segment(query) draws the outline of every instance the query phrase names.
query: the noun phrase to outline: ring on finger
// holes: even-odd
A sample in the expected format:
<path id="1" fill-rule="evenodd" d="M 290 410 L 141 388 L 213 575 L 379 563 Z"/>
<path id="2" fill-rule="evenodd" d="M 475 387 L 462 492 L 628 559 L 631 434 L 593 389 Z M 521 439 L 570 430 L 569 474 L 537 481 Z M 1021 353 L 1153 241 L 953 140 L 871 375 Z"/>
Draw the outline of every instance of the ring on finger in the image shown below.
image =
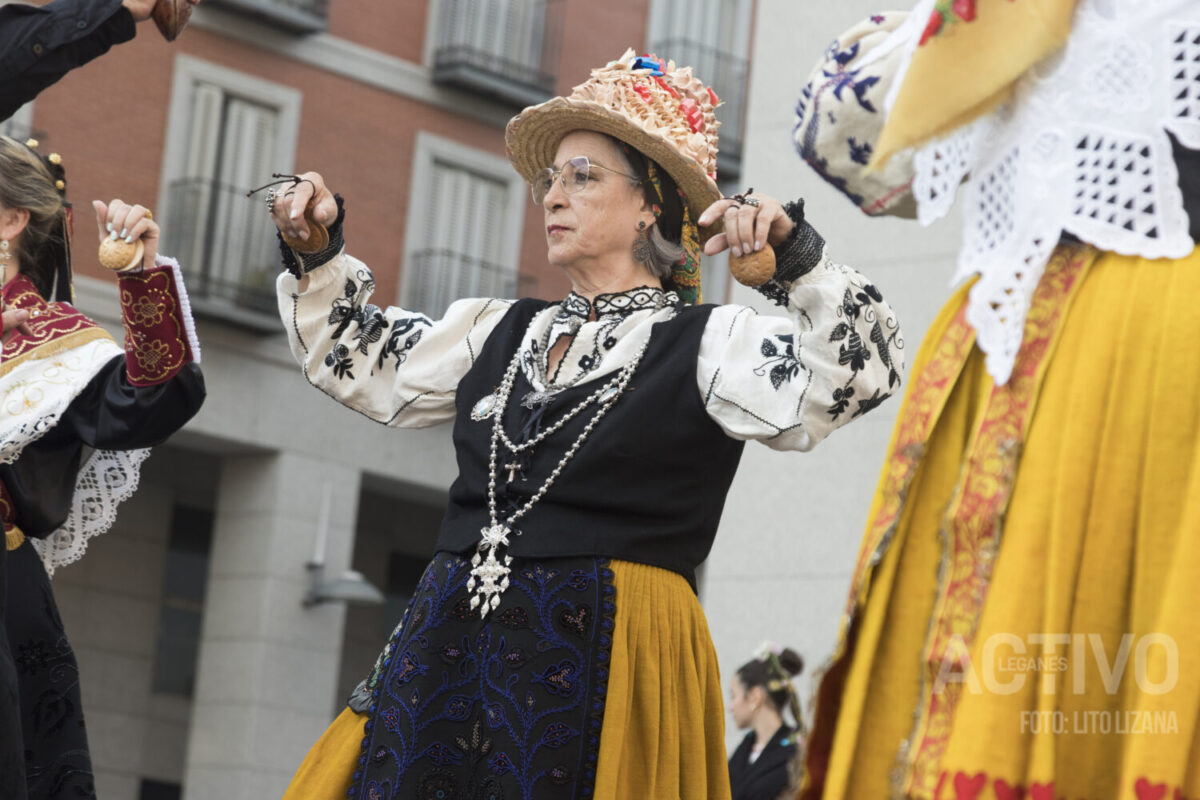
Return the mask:
<path id="1" fill-rule="evenodd" d="M 731 198 L 740 205 L 746 205 L 754 207 L 760 206 L 760 200 L 753 196 L 754 189 L 751 187 L 745 193 L 736 194 Z"/>

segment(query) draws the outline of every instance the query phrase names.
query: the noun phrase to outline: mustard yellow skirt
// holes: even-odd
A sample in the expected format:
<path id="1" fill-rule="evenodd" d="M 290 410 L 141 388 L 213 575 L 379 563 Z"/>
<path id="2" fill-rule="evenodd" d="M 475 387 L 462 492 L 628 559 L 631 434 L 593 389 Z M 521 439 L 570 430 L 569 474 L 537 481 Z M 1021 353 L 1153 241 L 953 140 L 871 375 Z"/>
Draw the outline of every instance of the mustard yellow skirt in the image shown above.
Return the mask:
<path id="1" fill-rule="evenodd" d="M 1181 800 L 1200 797 L 1200 354 L 1200 252 L 1178 261 L 1152 261 L 1061 246 L 1038 287 L 1011 382 L 995 388 L 963 315 L 968 288 L 954 295 L 921 346 L 871 513 L 839 647 L 820 684 L 801 798 L 873 798 Z"/>
<path id="2" fill-rule="evenodd" d="M 593 796 L 599 800 L 625 800 L 629 798 L 680 798 L 684 800 L 723 800 L 730 797 L 725 751 L 723 694 L 716 658 L 707 624 L 696 597 L 684 578 L 668 570 L 615 560 L 610 563 L 615 601 L 611 655 Z M 353 784 L 362 754 L 368 714 L 345 709 L 315 744 L 294 776 L 283 800 L 343 800 Z M 562 787 L 560 797 L 574 796 L 569 787 Z"/>

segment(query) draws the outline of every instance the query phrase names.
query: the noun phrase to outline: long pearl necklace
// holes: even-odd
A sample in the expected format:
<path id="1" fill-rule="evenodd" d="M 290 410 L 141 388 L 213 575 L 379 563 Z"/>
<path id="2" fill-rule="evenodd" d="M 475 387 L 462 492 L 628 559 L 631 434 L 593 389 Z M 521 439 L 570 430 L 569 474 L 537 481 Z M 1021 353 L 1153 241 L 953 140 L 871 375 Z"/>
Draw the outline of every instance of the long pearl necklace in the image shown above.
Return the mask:
<path id="1" fill-rule="evenodd" d="M 503 428 L 504 414 L 513 389 L 521 361 L 521 347 L 517 350 L 505 373 L 491 410 L 493 421 L 489 463 L 488 503 L 490 525 L 481 529 L 482 536 L 471 562 L 472 568 L 466 590 L 474 593 L 470 602 L 472 609 L 480 608 L 481 618 L 486 618 L 488 612 L 498 607 L 501 594 L 509 587 L 512 557 L 500 551 L 509 545 L 509 534 L 520 534 L 512 526 L 544 496 L 596 426 L 623 394 L 647 349 L 651 338 L 648 334 L 638 352 L 614 377 L 592 393 L 555 423 L 527 442 L 517 445 L 510 440 Z M 595 413 L 541 486 L 525 504 L 504 521 L 499 520 L 496 499 L 498 449 L 501 442 L 514 454 L 529 450 L 563 427 L 593 403 L 598 405 Z"/>

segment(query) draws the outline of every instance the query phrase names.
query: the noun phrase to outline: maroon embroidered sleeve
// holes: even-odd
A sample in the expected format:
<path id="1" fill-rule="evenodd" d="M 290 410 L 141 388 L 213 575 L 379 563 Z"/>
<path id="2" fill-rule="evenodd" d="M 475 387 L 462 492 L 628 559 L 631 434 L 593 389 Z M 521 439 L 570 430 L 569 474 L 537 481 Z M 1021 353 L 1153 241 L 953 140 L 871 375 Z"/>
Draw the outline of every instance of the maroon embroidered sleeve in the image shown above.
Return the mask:
<path id="1" fill-rule="evenodd" d="M 178 265 L 163 258 L 158 266 L 141 272 L 119 275 L 119 285 L 125 334 L 126 370 L 129 383 L 135 386 L 148 386 L 160 384 L 172 378 L 187 364 L 200 359 L 189 302 Z"/>

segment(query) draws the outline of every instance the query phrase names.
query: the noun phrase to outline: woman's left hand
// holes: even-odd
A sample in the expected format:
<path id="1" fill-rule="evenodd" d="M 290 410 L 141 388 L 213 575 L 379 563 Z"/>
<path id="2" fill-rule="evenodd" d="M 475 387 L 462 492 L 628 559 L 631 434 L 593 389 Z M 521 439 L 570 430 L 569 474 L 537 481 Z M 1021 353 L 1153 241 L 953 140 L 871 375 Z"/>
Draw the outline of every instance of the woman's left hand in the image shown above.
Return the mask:
<path id="1" fill-rule="evenodd" d="M 777 246 L 786 240 L 795 225 L 777 200 L 765 195 L 749 193 L 745 196 L 758 201 L 758 206 L 741 202 L 737 197 L 723 198 L 713 203 L 702 213 L 697 222 L 700 227 L 707 227 L 723 217 L 724 221 L 724 232 L 715 235 L 707 241 L 703 252 L 708 255 L 715 255 L 728 248 L 736 257 L 760 250 L 766 244 Z"/>
<path id="2" fill-rule="evenodd" d="M 153 267 L 156 259 L 160 230 L 148 209 L 140 205 L 130 205 L 118 199 L 114 199 L 107 204 L 97 200 L 92 202 L 96 213 L 100 242 L 107 237 L 124 239 L 131 243 L 141 239 L 144 249 L 142 269 Z"/>

